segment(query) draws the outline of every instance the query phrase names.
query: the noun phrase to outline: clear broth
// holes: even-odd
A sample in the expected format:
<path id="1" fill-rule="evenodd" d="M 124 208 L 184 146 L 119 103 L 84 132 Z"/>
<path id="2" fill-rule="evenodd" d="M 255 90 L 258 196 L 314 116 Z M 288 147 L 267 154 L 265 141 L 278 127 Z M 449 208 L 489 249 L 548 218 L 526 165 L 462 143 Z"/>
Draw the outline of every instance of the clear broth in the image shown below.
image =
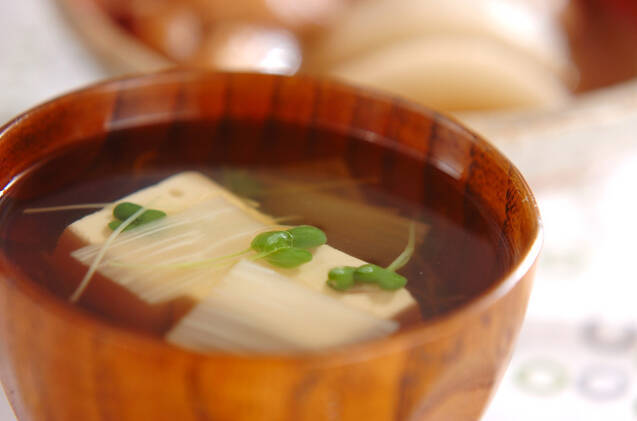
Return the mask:
<path id="1" fill-rule="evenodd" d="M 22 213 L 27 208 L 113 201 L 182 171 L 200 171 L 236 193 L 260 202 L 262 211 L 277 216 L 296 216 L 292 223 L 317 225 L 326 232 L 329 244 L 349 254 L 385 266 L 400 253 L 407 240 L 407 230 L 392 237 L 400 240 L 386 241 L 373 229 L 352 229 L 351 220 L 365 217 L 366 209 L 382 210 L 381 216 L 374 216 L 374 224 L 383 224 L 383 218 L 398 217 L 428 225 L 428 234 L 419 240 L 415 255 L 400 272 L 409 279 L 407 287 L 418 302 L 418 308 L 401 318 L 403 328 L 439 316 L 466 302 L 488 288 L 510 268 L 511 260 L 506 242 L 489 210 L 470 192 L 461 188 L 459 182 L 430 164 L 355 136 L 345 136 L 329 131 L 270 122 L 264 126 L 239 121 L 187 122 L 122 130 L 111 133 L 107 139 L 87 139 L 25 172 L 5 193 L 0 204 L 0 246 L 13 263 L 35 282 L 65 301 L 69 298 L 58 287 L 50 257 L 63 230 L 71 223 L 94 210 L 78 210 L 31 214 Z M 106 315 L 94 313 L 96 317 L 109 319 Z M 354 206 L 342 208 L 343 201 Z"/>

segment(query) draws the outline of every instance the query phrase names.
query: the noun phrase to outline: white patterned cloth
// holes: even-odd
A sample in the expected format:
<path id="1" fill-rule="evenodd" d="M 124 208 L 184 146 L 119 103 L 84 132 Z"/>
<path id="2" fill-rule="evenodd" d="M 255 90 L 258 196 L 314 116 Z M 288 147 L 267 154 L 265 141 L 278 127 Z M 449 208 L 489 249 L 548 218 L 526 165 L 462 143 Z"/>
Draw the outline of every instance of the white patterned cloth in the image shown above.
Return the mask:
<path id="1" fill-rule="evenodd" d="M 607 324 L 595 318 L 587 322 L 573 324 L 565 323 L 528 321 L 525 325 L 512 362 L 495 397 L 483 421 L 579 421 L 596 420 L 629 421 L 637 419 L 637 327 L 633 324 Z"/>
<path id="2" fill-rule="evenodd" d="M 637 110 L 635 115 L 625 117 L 611 128 L 598 125 L 582 134 L 597 137 L 581 143 L 586 149 L 604 144 L 604 168 L 557 187 L 543 186 L 537 191 L 546 229 L 546 240 L 526 323 L 509 369 L 483 421 L 637 421 L 637 277 L 635 273 L 637 226 L 637 188 L 637 120 Z M 49 0 L 0 1 L 0 88 L 0 118 L 3 122 L 27 108 L 53 96 L 106 76 L 105 72 L 65 25 L 54 3 Z M 502 143 L 503 148 L 530 173 L 541 174 L 542 159 L 535 162 L 522 161 L 527 154 Z M 2 392 L 0 392 L 0 421 L 15 420 Z M 563 151 L 563 163 L 579 151 Z M 607 153 L 614 141 L 617 145 L 612 156 Z"/>

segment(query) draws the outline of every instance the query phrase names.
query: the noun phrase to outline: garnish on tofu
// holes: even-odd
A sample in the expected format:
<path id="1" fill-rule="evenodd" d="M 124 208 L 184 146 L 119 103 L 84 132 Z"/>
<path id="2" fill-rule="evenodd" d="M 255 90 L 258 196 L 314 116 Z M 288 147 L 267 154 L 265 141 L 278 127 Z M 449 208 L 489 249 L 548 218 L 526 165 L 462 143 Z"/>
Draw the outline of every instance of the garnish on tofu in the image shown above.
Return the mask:
<path id="1" fill-rule="evenodd" d="M 364 264 L 358 267 L 348 266 L 344 266 L 332 268 L 328 273 L 327 285 L 336 290 L 341 291 L 345 291 L 359 284 L 375 284 L 382 289 L 387 290 L 396 290 L 405 286 L 407 282 L 407 278 L 395 272 L 407 264 L 414 252 L 415 246 L 415 228 L 412 222 L 409 231 L 409 235 L 407 244 L 405 248 L 401 253 L 387 268 L 383 268 L 377 265 L 371 264 Z"/>
<path id="2" fill-rule="evenodd" d="M 256 236 L 251 243 L 251 249 L 259 253 L 252 259 L 254 260 L 262 258 L 274 266 L 285 268 L 293 268 L 308 262 L 312 259 L 312 255 L 307 249 L 317 247 L 326 243 L 327 239 L 325 233 L 318 228 L 307 225 L 302 225 L 285 230 L 264 232 Z"/>
<path id="3" fill-rule="evenodd" d="M 140 210 L 143 206 L 130 202 L 122 202 L 115 206 L 113 210 L 113 215 L 115 219 L 108 224 L 109 228 L 114 231 L 126 220 L 132 215 Z M 126 226 L 122 231 L 127 231 L 135 228 L 147 223 L 155 221 L 165 217 L 166 213 L 160 210 L 153 209 L 149 209 L 145 211 Z"/>

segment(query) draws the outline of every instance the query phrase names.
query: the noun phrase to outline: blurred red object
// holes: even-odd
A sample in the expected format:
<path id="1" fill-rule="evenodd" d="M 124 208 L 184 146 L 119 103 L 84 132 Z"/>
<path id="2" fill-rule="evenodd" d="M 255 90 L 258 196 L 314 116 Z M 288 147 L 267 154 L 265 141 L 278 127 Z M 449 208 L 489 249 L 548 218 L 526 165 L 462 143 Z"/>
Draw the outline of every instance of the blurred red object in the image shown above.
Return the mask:
<path id="1" fill-rule="evenodd" d="M 637 1 L 633 0 L 607 0 L 601 3 L 605 3 L 612 8 L 616 12 L 622 15 L 629 17 L 637 27 Z"/>
<path id="2" fill-rule="evenodd" d="M 564 12 L 562 18 L 569 37 L 571 55 L 579 70 L 580 78 L 577 90 L 581 92 L 606 87 L 633 78 L 637 75 L 637 7 L 637 0 L 572 0 Z"/>

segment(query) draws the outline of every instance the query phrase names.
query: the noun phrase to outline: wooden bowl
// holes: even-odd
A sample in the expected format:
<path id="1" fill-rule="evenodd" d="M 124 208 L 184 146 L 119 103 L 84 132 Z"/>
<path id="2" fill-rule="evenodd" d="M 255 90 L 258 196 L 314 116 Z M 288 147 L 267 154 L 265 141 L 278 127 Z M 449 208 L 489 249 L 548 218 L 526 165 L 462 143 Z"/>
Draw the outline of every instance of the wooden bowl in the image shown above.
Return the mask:
<path id="1" fill-rule="evenodd" d="M 66 95 L 26 112 L 0 129 L 0 185 L 4 190 L 23 171 L 53 153 L 88 138 L 98 137 L 109 143 L 108 133 L 115 129 L 187 120 L 234 118 L 246 121 L 282 121 L 354 135 L 424 160 L 459 180 L 465 191 L 474 193 L 488 206 L 509 246 L 506 251 L 513 263 L 511 271 L 467 303 L 443 315 L 385 339 L 360 344 L 329 352 L 290 356 L 262 355 L 200 354 L 182 350 L 154 338 L 104 322 L 58 298 L 25 276 L 1 251 L 0 256 L 0 377 L 19 420 L 120 420 L 234 420 L 357 420 L 478 420 L 507 366 L 526 308 L 542 233 L 538 211 L 532 194 L 519 172 L 493 147 L 458 124 L 424 108 L 331 82 L 302 77 L 174 71 L 109 81 Z M 464 224 L 463 203 L 447 200 L 443 191 L 438 194 L 449 215 Z M 396 189 L 422 189 L 425 181 L 416 176 L 407 183 L 396 178 Z M 378 171 L 401 171 L 378 165 Z M 307 151 L 309 138 L 299 140 Z"/>

